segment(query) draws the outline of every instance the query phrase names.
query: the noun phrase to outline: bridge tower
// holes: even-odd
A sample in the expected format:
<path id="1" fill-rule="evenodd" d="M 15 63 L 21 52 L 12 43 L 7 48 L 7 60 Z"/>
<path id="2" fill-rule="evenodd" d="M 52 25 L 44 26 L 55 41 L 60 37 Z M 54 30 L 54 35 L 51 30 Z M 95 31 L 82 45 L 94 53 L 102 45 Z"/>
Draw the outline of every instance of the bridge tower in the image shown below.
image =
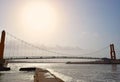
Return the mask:
<path id="1" fill-rule="evenodd" d="M 0 49 L 0 71 L 1 69 L 2 68 L 4 67 L 7 66 L 7 63 L 3 57 L 4 53 L 4 49 L 5 37 L 5 31 L 3 29 L 1 36 Z"/>
<path id="2" fill-rule="evenodd" d="M 116 60 L 116 55 L 114 47 L 114 44 L 110 44 L 110 52 L 111 60 Z"/>
<path id="3" fill-rule="evenodd" d="M 4 52 L 4 48 L 5 38 L 5 31 L 3 30 L 2 32 L 0 45 L 0 59 L 3 59 Z"/>

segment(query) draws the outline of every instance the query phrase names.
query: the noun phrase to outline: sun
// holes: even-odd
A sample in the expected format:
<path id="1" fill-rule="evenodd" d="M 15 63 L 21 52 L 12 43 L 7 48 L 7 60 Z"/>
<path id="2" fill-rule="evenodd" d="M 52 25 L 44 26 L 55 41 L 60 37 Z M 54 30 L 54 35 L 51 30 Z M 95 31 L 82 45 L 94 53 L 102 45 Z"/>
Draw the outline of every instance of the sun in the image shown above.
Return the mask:
<path id="1" fill-rule="evenodd" d="M 58 20 L 58 15 L 57 17 L 58 13 L 56 11 L 54 6 L 47 2 L 43 1 L 32 1 L 34 2 L 30 2 L 26 4 L 25 5 L 22 10 L 21 12 L 22 12 L 21 16 L 22 22 L 21 20 L 22 24 L 23 25 L 30 28 L 35 29 L 37 28 L 38 31 L 38 29 L 41 30 L 46 30 L 50 29 L 54 27 L 56 27 Z"/>

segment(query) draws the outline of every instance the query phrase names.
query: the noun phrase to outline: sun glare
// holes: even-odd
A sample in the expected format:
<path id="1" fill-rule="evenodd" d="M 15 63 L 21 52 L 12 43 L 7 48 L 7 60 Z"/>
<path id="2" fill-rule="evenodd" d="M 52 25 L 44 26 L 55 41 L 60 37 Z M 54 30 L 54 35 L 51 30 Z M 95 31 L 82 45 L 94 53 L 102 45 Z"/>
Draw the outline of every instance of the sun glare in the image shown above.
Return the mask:
<path id="1" fill-rule="evenodd" d="M 54 27 L 56 27 L 58 18 L 56 17 L 58 17 L 57 14 L 56 10 L 55 10 L 54 6 L 49 3 L 42 1 L 44 2 L 38 1 L 40 2 L 34 2 L 28 3 L 23 7 L 22 14 L 22 19 L 23 25 L 30 28 L 35 29 L 37 28 L 38 31 L 38 29 L 43 30 L 49 30 Z"/>

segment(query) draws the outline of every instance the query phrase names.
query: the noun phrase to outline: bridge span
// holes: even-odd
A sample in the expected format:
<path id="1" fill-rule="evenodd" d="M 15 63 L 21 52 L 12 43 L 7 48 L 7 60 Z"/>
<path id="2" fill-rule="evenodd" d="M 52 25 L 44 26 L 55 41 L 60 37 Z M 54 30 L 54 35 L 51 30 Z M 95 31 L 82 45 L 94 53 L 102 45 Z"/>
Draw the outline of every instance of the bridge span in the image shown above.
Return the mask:
<path id="1" fill-rule="evenodd" d="M 103 59 L 106 63 L 106 61 L 111 63 L 112 64 L 118 64 L 120 63 L 116 56 L 116 52 L 114 46 L 114 44 L 110 44 L 110 45 L 108 48 L 108 46 L 104 48 L 94 52 L 90 53 L 87 53 L 92 55 L 93 53 L 97 54 L 96 53 L 104 51 L 104 49 L 108 49 L 109 48 L 110 52 L 109 50 L 110 54 L 109 52 L 110 56 L 110 58 L 104 57 L 105 58 L 101 57 L 102 58 L 96 57 L 88 57 L 72 56 L 67 56 L 70 54 L 66 54 L 55 51 L 53 51 L 43 48 L 37 47 L 39 46 L 34 46 L 34 45 L 29 43 L 14 36 L 8 32 L 6 32 L 3 30 L 1 35 L 0 50 L 0 68 L 4 68 L 7 64 L 6 58 L 7 60 L 10 59 L 8 60 L 21 59 Z M 25 54 L 30 54 L 33 56 L 20 56 L 22 53 Z M 51 56 L 47 56 L 44 54 L 51 54 Z M 8 55 L 12 54 L 12 57 Z M 40 54 L 43 56 L 38 56 Z M 53 56 L 56 54 L 58 56 Z M 4 57 L 6 55 L 9 57 Z M 42 55 L 43 53 L 44 55 L 44 56 Z M 117 62 L 119 63 L 114 63 Z M 17 56 L 18 54 L 19 56 Z"/>

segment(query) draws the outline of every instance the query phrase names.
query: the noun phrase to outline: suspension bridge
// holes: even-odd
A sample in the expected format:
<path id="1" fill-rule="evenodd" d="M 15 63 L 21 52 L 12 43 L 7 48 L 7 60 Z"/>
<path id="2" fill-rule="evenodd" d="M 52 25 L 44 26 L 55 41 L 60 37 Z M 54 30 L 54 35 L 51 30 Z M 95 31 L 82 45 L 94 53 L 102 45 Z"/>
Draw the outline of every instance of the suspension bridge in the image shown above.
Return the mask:
<path id="1" fill-rule="evenodd" d="M 98 50 L 94 51 L 88 51 L 87 53 L 87 50 L 79 50 L 79 52 L 68 52 L 70 51 L 66 52 L 60 51 L 60 49 L 57 50 L 53 49 L 45 48 L 38 46 L 36 46 L 25 41 L 13 35 L 8 32 L 6 32 L 5 41 L 4 51 L 4 55 L 3 55 L 5 59 L 53 59 L 57 58 L 55 59 L 66 58 L 81 59 L 99 59 L 105 57 L 107 53 L 108 54 L 109 54 L 109 45 L 102 48 Z M 108 57 L 109 57 L 109 55 L 106 56 Z M 100 55 L 101 54 L 103 55 Z"/>
<path id="2" fill-rule="evenodd" d="M 76 54 L 75 55 L 75 51 L 73 54 L 69 53 L 61 53 L 60 51 L 56 51 L 45 48 L 44 48 L 37 46 L 36 46 L 25 41 L 13 35 L 8 32 L 2 31 L 1 37 L 0 50 L 0 66 L 3 66 L 3 63 L 5 63 L 5 60 L 23 59 L 61 59 L 66 58 L 71 59 L 69 58 L 74 59 L 98 59 L 107 58 L 112 60 L 116 60 L 117 59 L 116 57 L 116 53 L 119 54 L 120 50 L 115 50 L 118 52 L 115 52 L 114 45 L 114 44 L 109 45 L 111 46 L 107 46 L 96 51 L 91 52 L 87 53 L 80 53 L 80 52 Z M 98 56 L 100 57 L 95 57 Z"/>

